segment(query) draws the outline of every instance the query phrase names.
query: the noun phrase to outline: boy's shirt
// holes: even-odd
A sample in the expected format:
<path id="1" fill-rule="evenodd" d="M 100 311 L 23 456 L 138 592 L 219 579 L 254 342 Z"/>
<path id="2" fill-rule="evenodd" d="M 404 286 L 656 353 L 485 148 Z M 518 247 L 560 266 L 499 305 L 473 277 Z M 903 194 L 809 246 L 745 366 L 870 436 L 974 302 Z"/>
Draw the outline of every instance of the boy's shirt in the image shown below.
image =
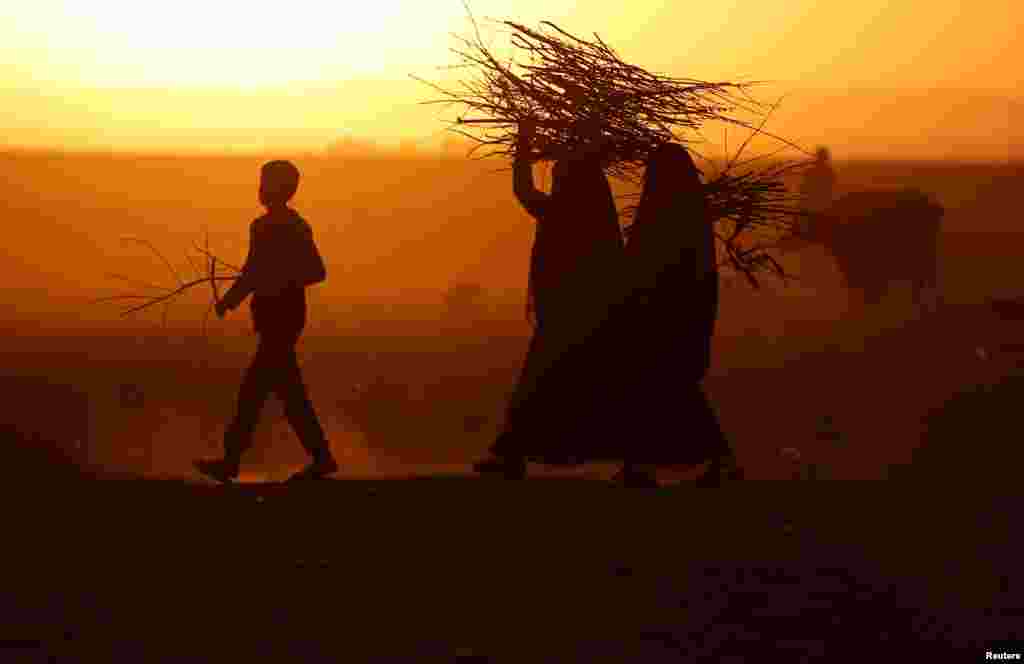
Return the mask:
<path id="1" fill-rule="evenodd" d="M 290 208 L 279 211 L 272 211 L 253 221 L 250 227 L 250 239 L 248 255 L 240 277 L 222 298 L 225 305 L 232 309 L 238 306 L 248 295 L 252 294 L 251 308 L 256 331 L 261 332 L 271 328 L 293 332 L 302 330 L 306 321 L 306 306 L 305 287 L 324 281 L 326 277 L 326 269 L 314 241 L 311 227 L 299 214 Z"/>

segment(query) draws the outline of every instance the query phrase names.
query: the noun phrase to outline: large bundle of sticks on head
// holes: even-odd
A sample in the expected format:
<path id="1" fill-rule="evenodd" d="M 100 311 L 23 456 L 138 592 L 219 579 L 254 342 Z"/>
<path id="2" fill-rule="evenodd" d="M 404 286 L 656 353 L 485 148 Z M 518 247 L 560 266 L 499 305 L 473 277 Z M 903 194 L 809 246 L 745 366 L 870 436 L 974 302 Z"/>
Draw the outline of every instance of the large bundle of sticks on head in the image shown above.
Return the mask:
<path id="1" fill-rule="evenodd" d="M 754 162 L 765 157 L 740 159 L 754 136 L 760 135 L 780 141 L 785 148 L 800 148 L 763 130 L 774 106 L 756 100 L 749 90 L 758 83 L 711 82 L 656 74 L 627 63 L 596 34 L 592 42 L 575 36 L 546 21 L 536 30 L 512 21 L 497 22 L 500 28 L 511 31 L 511 44 L 516 55 L 502 62 L 485 44 L 475 20 L 473 37 L 458 37 L 460 46 L 452 50 L 461 59 L 457 67 L 471 69 L 476 76 L 449 89 L 413 76 L 439 93 L 441 97 L 424 103 L 453 104 L 465 109 L 450 129 L 477 142 L 473 152 L 483 149 L 483 156 L 513 156 L 520 122 L 529 117 L 536 127 L 535 153 L 538 159 L 554 159 L 578 140 L 577 126 L 597 121 L 610 143 L 604 163 L 608 175 L 639 183 L 647 156 L 661 143 L 677 141 L 690 149 L 705 124 L 716 121 L 750 130 L 750 135 L 716 175 L 705 178 L 708 206 L 715 224 L 723 262 L 741 271 L 757 286 L 756 273 L 766 268 L 784 276 L 782 269 L 766 251 L 772 242 L 795 231 L 802 215 L 797 195 L 788 192 L 782 178 L 808 162 L 763 161 L 764 166 L 754 167 Z"/>

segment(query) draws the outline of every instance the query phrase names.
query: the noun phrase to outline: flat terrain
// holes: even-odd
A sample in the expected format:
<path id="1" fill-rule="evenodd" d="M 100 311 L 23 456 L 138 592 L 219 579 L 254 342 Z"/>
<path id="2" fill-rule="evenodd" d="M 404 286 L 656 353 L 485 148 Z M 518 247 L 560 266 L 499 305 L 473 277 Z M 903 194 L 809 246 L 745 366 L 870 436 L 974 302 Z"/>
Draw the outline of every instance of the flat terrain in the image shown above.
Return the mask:
<path id="1" fill-rule="evenodd" d="M 339 661 L 595 661 L 759 661 L 763 659 L 853 661 L 897 655 L 932 661 L 978 661 L 997 639 L 1023 638 L 1018 514 L 1021 496 L 1014 487 L 889 483 L 750 482 L 714 492 L 682 487 L 653 491 L 622 491 L 597 482 L 540 479 L 518 483 L 439 477 L 404 481 L 331 481 L 285 490 L 277 486 L 216 487 L 160 481 L 96 481 L 82 485 L 26 487 L 6 529 L 19 533 L 2 555 L 12 573 L 0 598 L 4 615 L 5 661 L 80 661 L 206 661 L 328 658 Z"/>

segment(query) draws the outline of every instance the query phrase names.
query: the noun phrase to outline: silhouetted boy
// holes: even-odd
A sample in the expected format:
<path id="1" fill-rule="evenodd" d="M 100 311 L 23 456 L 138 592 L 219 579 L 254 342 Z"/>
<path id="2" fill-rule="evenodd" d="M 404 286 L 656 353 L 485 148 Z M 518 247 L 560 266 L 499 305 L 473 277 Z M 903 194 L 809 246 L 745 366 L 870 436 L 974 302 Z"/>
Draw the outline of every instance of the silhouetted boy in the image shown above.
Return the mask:
<path id="1" fill-rule="evenodd" d="M 225 455 L 223 459 L 196 461 L 195 466 L 200 472 L 223 483 L 238 477 L 241 455 L 251 444 L 254 430 L 267 397 L 273 392 L 282 400 L 288 421 L 312 459 L 311 463 L 290 479 L 315 479 L 334 473 L 338 468 L 303 384 L 295 348 L 306 321 L 306 287 L 326 280 L 326 270 L 313 239 L 310 225 L 287 204 L 298 188 L 299 171 L 291 162 L 271 160 L 262 167 L 258 199 L 268 212 L 251 224 L 249 252 L 241 276 L 215 306 L 218 317 L 237 307 L 250 293 L 254 328 L 259 337 L 257 350 L 241 384 L 235 416 L 224 435 Z"/>

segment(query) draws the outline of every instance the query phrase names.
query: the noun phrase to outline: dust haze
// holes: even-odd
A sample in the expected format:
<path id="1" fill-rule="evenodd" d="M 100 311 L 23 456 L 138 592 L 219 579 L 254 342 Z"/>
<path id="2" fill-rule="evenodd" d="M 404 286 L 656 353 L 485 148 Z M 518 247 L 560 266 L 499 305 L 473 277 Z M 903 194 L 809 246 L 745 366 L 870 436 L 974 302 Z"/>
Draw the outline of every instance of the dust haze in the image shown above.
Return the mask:
<path id="1" fill-rule="evenodd" d="M 196 456 L 217 450 L 234 402 L 238 379 L 254 343 L 247 306 L 201 328 L 209 293 L 191 293 L 169 309 L 165 322 L 158 311 L 121 319 L 116 305 L 90 303 L 95 298 L 139 289 L 109 276 L 109 272 L 168 286 L 173 282 L 168 268 L 142 246 L 121 241 L 126 235 L 151 241 L 184 273 L 186 249 L 209 232 L 210 246 L 222 259 L 239 265 L 244 261 L 249 223 L 262 212 L 255 197 L 259 167 L 267 158 L 291 158 L 304 174 L 294 206 L 311 224 L 328 269 L 328 281 L 309 290 L 310 317 L 299 351 L 311 392 L 338 458 L 353 475 L 464 467 L 490 444 L 517 375 L 530 330 L 524 312 L 526 267 L 533 235 L 532 221 L 513 200 L 510 172 L 500 162 L 467 159 L 462 151 L 386 153 L 352 149 L 314 155 L 185 156 L 11 151 L 1 155 L 0 203 L 6 238 L 0 257 L 5 296 L 0 304 L 5 376 L 17 398 L 9 402 L 4 424 L 86 447 L 90 464 L 154 476 L 181 476 Z M 925 322 L 895 284 L 885 302 L 866 308 L 844 284 L 829 254 L 813 247 L 783 258 L 801 278 L 788 284 L 770 280 L 758 291 L 724 272 L 721 313 L 713 346 L 715 357 L 707 384 L 740 457 L 765 478 L 784 473 L 775 444 L 756 423 L 761 416 L 775 418 L 773 438 L 799 440 L 839 477 L 885 477 L 906 466 L 931 439 L 923 419 L 968 386 L 982 383 L 1013 365 L 1013 326 L 994 318 L 986 304 L 990 298 L 1024 296 L 1017 268 L 1020 231 L 1014 198 L 1022 183 L 1020 164 L 892 160 L 837 162 L 837 194 L 858 189 L 914 186 L 933 195 L 946 209 L 939 242 L 939 284 L 946 304 Z M 246 472 L 273 476 L 301 463 L 303 452 L 272 401 L 265 413 Z M 856 452 L 815 448 L 814 434 L 821 414 L 828 414 L 847 430 Z M 48 417 L 58 401 L 81 416 Z M 869 422 L 859 415 L 867 403 L 885 415 Z M 979 346 L 990 349 L 987 365 L 976 358 Z M 43 405 L 47 389 L 66 395 Z"/>

